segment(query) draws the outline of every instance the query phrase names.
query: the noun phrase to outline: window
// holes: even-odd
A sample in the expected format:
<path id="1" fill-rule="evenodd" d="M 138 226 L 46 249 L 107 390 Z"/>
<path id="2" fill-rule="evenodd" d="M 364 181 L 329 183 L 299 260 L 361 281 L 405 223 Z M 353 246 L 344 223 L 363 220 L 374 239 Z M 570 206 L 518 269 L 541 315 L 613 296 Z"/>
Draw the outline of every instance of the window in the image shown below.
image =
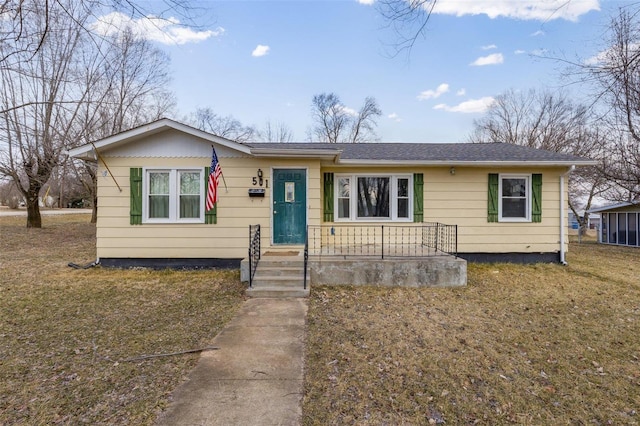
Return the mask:
<path id="1" fill-rule="evenodd" d="M 615 213 L 609 213 L 609 236 L 608 240 L 610 244 L 611 243 L 617 244 L 618 243 L 617 238 L 617 214 Z"/>
<path id="2" fill-rule="evenodd" d="M 412 206 L 412 189 L 409 176 L 379 175 L 375 176 L 361 175 L 338 175 L 335 191 L 337 220 L 411 220 Z"/>
<path id="3" fill-rule="evenodd" d="M 499 217 L 501 222 L 514 221 L 530 221 L 531 204 L 530 193 L 531 195 L 530 176 L 526 175 L 500 175 L 499 188 Z"/>
<path id="4" fill-rule="evenodd" d="M 397 181 L 398 185 L 397 198 L 397 214 L 398 218 L 402 218 L 409 219 L 409 178 L 398 178 Z"/>
<path id="5" fill-rule="evenodd" d="M 191 170 L 169 169 L 147 169 L 144 174 L 143 197 L 143 213 L 144 221 L 150 223 L 187 222 L 202 223 L 204 218 L 204 178 L 202 169 Z"/>
<path id="6" fill-rule="evenodd" d="M 357 218 L 390 218 L 389 193 L 389 189 L 390 177 L 357 177 Z"/>
<path id="7" fill-rule="evenodd" d="M 618 244 L 624 245 L 627 244 L 627 215 L 624 213 L 619 213 L 618 216 Z"/>
<path id="8" fill-rule="evenodd" d="M 338 212 L 337 217 L 340 219 L 350 218 L 350 183 L 351 181 L 349 177 L 339 177 L 338 180 L 337 196 Z"/>
<path id="9" fill-rule="evenodd" d="M 637 233 L 638 227 L 637 228 L 638 218 L 638 213 L 628 213 L 628 233 L 629 231 L 628 240 L 628 245 L 634 246 L 638 246 L 638 237 Z"/>
<path id="10" fill-rule="evenodd" d="M 148 175 L 149 188 L 148 205 L 148 217 L 151 219 L 169 218 L 169 211 L 170 195 L 169 190 L 170 172 L 149 172 Z"/>

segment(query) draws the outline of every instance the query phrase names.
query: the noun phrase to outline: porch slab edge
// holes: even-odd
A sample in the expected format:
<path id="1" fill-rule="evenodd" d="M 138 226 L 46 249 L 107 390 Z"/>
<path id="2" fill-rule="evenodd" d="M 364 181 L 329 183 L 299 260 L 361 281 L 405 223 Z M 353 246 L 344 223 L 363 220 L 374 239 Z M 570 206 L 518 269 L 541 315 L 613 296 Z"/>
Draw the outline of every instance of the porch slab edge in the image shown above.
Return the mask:
<path id="1" fill-rule="evenodd" d="M 312 285 L 368 285 L 414 287 L 458 287 L 467 285 L 467 261 L 461 258 L 456 258 L 452 256 L 437 256 L 439 257 L 378 259 L 364 258 L 309 258 L 309 265 Z"/>

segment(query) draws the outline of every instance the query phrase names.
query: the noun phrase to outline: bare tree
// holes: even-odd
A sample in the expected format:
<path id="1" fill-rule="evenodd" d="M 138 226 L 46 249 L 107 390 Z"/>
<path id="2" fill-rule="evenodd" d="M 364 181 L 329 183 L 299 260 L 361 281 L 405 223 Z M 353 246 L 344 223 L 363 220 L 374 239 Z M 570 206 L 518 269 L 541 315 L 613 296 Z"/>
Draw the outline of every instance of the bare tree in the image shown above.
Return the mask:
<path id="1" fill-rule="evenodd" d="M 378 0 L 378 9 L 389 27 L 393 30 L 398 40 L 394 44 L 396 54 L 406 50 L 410 51 L 418 37 L 424 35 L 427 25 L 437 1 L 438 0 Z"/>
<path id="2" fill-rule="evenodd" d="M 75 52 L 82 43 L 82 36 L 75 22 L 83 23 L 87 16 L 83 12 L 76 13 L 72 4 L 68 4 L 67 14 L 56 13 L 52 16 L 31 15 L 24 26 L 44 32 L 44 27 L 48 27 L 43 43 L 34 55 L 24 52 L 17 53 L 16 57 L 29 55 L 18 59 L 12 67 L 0 67 L 0 82 L 3 94 L 1 107 L 5 112 L 0 115 L 0 140 L 6 146 L 0 157 L 0 174 L 11 177 L 26 199 L 28 216 L 27 227 L 42 227 L 39 206 L 39 192 L 57 166 L 63 150 L 70 145 L 75 136 L 72 123 L 87 93 L 78 92 L 74 84 L 77 77 Z M 1 56 L 5 51 L 0 50 Z"/>
<path id="3" fill-rule="evenodd" d="M 349 114 L 345 109 L 337 95 L 333 93 L 322 93 L 313 97 L 312 102 L 312 117 L 315 122 L 313 129 L 313 135 L 318 141 L 333 143 L 342 142 L 341 137 L 350 120 Z"/>
<path id="4" fill-rule="evenodd" d="M 356 116 L 353 119 L 351 125 L 351 132 L 349 137 L 350 141 L 355 143 L 360 142 L 367 142 L 376 138 L 375 132 L 375 128 L 377 124 L 376 118 L 382 115 L 382 112 L 378 105 L 374 97 L 366 97 L 363 105 Z"/>
<path id="5" fill-rule="evenodd" d="M 640 21 L 639 17 L 640 11 L 636 3 L 620 10 L 618 15 L 612 19 L 609 28 L 609 36 L 606 49 L 596 57 L 580 65 L 581 70 L 599 89 L 597 96 L 609 109 L 603 120 L 608 124 L 610 132 L 616 135 L 613 145 L 609 148 L 603 172 L 620 187 L 619 198 L 629 200 L 640 199 Z"/>
<path id="6" fill-rule="evenodd" d="M 605 159 L 604 153 L 608 143 L 607 134 L 603 132 L 592 122 L 592 118 L 587 108 L 572 102 L 565 94 L 532 90 L 525 92 L 510 91 L 498 96 L 483 118 L 474 121 L 474 129 L 468 140 L 475 143 L 492 142 L 503 142 L 590 158 L 600 161 L 600 167 L 589 167 L 577 169 L 570 177 L 569 186 L 570 195 L 569 205 L 583 230 L 586 225 L 588 216 L 587 211 L 596 197 L 605 194 L 610 188 L 602 171 Z M 577 214 L 581 206 L 585 211 L 584 215 Z"/>
<path id="7" fill-rule="evenodd" d="M 168 56 L 148 41 L 137 37 L 127 28 L 121 34 L 103 39 L 101 45 L 89 44 L 90 49 L 83 55 L 83 82 L 87 90 L 92 86 L 82 107 L 75 124 L 79 136 L 77 144 L 88 143 L 160 118 L 171 111 L 175 104 L 174 96 L 167 88 L 170 81 Z M 93 224 L 97 220 L 96 163 L 72 161 L 70 169 L 73 170 L 75 178 L 81 182 L 92 201 L 93 210 L 92 219 Z M 95 61 L 100 62 L 100 73 L 91 73 Z"/>
<path id="8" fill-rule="evenodd" d="M 39 193 L 56 168 L 62 164 L 62 179 L 66 177 L 63 152 L 70 148 L 131 127 L 152 118 L 172 104 L 165 88 L 168 79 L 166 57 L 151 48 L 148 42 L 136 40 L 127 32 L 119 36 L 99 39 L 103 45 L 87 35 L 85 25 L 90 15 L 80 3 L 69 0 L 64 6 L 64 10 L 52 9 L 48 15 L 30 15 L 30 21 L 23 24 L 31 28 L 47 28 L 46 35 L 41 46 L 34 53 L 23 51 L 15 53 L 13 61 L 0 68 L 0 83 L 4 95 L 0 100 L 0 174 L 11 177 L 25 197 L 28 211 L 27 227 L 41 227 L 39 204 Z M 82 176 L 90 176 L 95 206 L 95 165 L 86 165 Z"/>
<path id="9" fill-rule="evenodd" d="M 261 139 L 266 142 L 279 142 L 284 143 L 293 141 L 293 134 L 290 128 L 284 123 L 280 122 L 274 123 L 269 120 L 264 126 L 258 133 L 260 138 Z"/>
<path id="10" fill-rule="evenodd" d="M 179 17 L 190 23 L 197 10 L 193 2 L 186 0 L 160 0 L 152 12 L 146 9 L 147 2 L 131 0 L 76 0 L 70 9 L 67 0 L 0 0 L 0 45 L 2 49 L 0 56 L 0 64 L 5 65 L 6 61 L 22 60 L 34 55 L 42 48 L 48 35 L 55 27 L 54 21 L 59 19 L 60 14 L 67 14 L 67 18 L 75 19 L 79 12 L 89 17 L 96 18 L 98 13 L 103 13 L 107 11 L 118 11 L 124 13 L 133 18 L 144 17 L 153 12 L 154 19 L 166 19 Z M 93 33 L 84 24 L 85 20 L 80 27 L 85 32 L 84 36 L 94 37 Z M 33 18 L 37 16 L 42 25 L 35 27 L 31 25 Z"/>
<path id="11" fill-rule="evenodd" d="M 209 106 L 205 108 L 199 108 L 187 118 L 187 121 L 193 124 L 193 126 L 221 137 L 241 142 L 245 142 L 256 138 L 258 133 L 254 127 L 250 126 L 245 126 L 238 120 L 231 116 L 221 116 L 215 113 Z"/>
<path id="12" fill-rule="evenodd" d="M 357 113 L 345 107 L 335 93 L 323 93 L 312 97 L 312 117 L 315 123 L 311 130 L 310 135 L 311 140 L 333 143 L 344 142 L 358 142 L 369 141 L 377 138 L 375 133 L 376 119 L 383 114 L 374 97 L 367 97 L 361 109 Z"/>

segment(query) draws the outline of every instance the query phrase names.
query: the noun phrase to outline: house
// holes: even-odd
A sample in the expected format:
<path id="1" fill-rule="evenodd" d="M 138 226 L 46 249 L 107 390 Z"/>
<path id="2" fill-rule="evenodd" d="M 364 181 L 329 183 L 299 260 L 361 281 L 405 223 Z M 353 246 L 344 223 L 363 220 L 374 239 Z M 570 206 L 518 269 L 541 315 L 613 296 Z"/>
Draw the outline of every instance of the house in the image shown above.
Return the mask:
<path id="1" fill-rule="evenodd" d="M 501 143 L 480 144 L 380 143 L 344 144 L 310 143 L 239 143 L 213 135 L 169 119 L 162 119 L 71 150 L 69 154 L 76 158 L 98 162 L 97 259 L 104 266 L 237 266 L 247 255 L 252 238 L 253 255 L 291 252 L 297 253 L 307 246 L 309 257 L 327 263 L 331 259 L 353 257 L 375 259 L 430 257 L 443 254 L 458 260 L 481 261 L 564 262 L 568 244 L 566 175 L 576 166 L 594 164 L 584 158 Z M 218 204 L 211 211 L 205 211 L 206 182 L 214 146 L 222 171 Z"/>
<path id="2" fill-rule="evenodd" d="M 640 201 L 633 202 L 625 202 L 593 209 L 589 210 L 589 213 L 596 213 L 600 215 L 600 221 L 601 225 L 598 234 L 598 241 L 601 243 L 636 247 L 640 247 Z"/>
<path id="3" fill-rule="evenodd" d="M 600 220 L 600 215 L 593 213 L 588 213 L 587 220 L 586 229 L 595 229 L 599 228 Z M 569 229 L 576 231 L 580 228 L 579 224 L 578 219 L 572 211 L 568 212 Z M 584 217 L 585 211 L 583 210 L 577 210 L 579 217 Z"/>

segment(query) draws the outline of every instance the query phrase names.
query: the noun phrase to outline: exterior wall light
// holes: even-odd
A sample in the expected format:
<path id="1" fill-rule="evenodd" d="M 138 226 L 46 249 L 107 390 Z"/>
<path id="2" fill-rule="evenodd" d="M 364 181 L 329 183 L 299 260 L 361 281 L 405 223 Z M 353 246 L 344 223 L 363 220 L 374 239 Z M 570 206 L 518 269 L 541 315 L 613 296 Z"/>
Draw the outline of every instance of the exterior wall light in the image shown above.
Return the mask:
<path id="1" fill-rule="evenodd" d="M 450 172 L 451 175 L 455 175 L 456 169 L 455 171 L 455 167 L 451 167 L 449 172 Z"/>

